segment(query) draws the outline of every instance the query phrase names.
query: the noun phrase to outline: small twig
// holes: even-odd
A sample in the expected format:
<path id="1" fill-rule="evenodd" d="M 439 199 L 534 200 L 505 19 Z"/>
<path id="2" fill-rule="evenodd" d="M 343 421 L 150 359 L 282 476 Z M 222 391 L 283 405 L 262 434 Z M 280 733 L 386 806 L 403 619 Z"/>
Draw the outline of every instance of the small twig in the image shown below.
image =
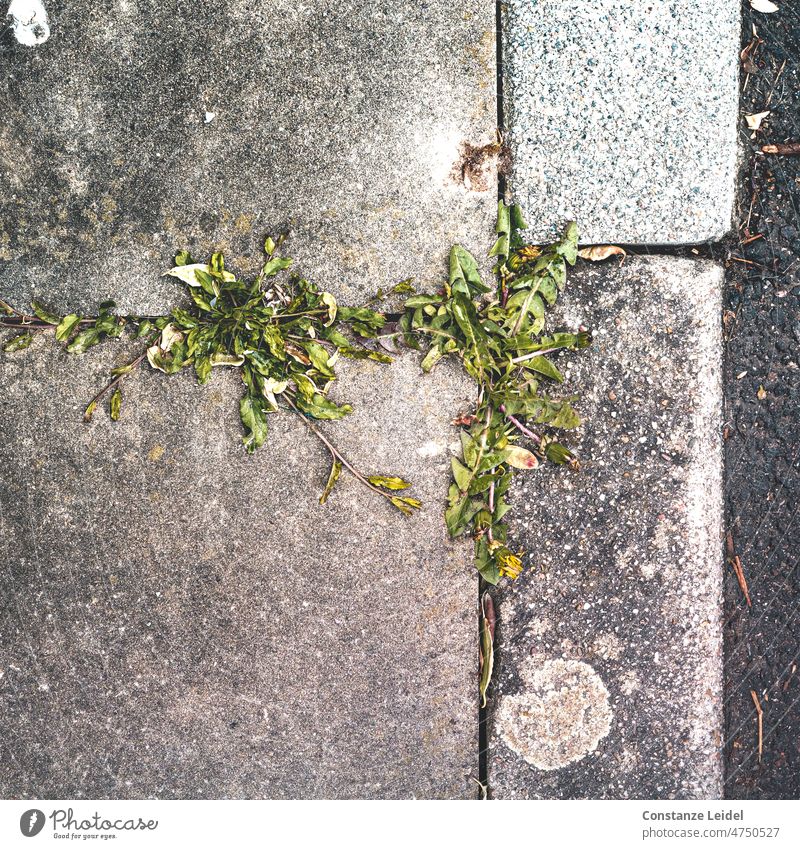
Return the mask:
<path id="1" fill-rule="evenodd" d="M 789 142 L 787 143 L 769 144 L 762 146 L 761 151 L 766 154 L 773 154 L 787 156 L 800 156 L 800 142 Z"/>
<path id="2" fill-rule="evenodd" d="M 489 514 L 493 517 L 495 508 L 495 483 L 493 480 L 490 485 L 488 499 Z M 490 543 L 493 542 L 493 533 L 491 523 L 488 528 L 488 539 Z"/>
<path id="3" fill-rule="evenodd" d="M 751 690 L 751 696 L 757 712 L 758 718 L 758 762 L 761 763 L 763 750 L 763 710 L 757 694 L 755 690 Z"/>
<path id="4" fill-rule="evenodd" d="M 129 365 L 129 370 L 116 376 L 102 389 L 93 397 L 87 406 L 87 410 L 92 410 L 102 397 L 121 382 L 123 378 L 140 365 L 147 355 L 147 351 L 155 341 L 160 334 L 160 330 L 158 334 L 152 336 L 143 352 L 134 360 Z"/>
<path id="5" fill-rule="evenodd" d="M 501 405 L 500 409 L 509 421 L 524 435 L 531 439 L 538 445 L 542 442 L 540 437 L 530 430 L 512 415 L 506 412 L 505 405 Z"/>
<path id="6" fill-rule="evenodd" d="M 550 347 L 552 348 L 547 348 L 514 358 L 509 361 L 514 364 L 519 363 L 560 350 L 560 347 Z"/>
<path id="7" fill-rule="evenodd" d="M 313 423 L 298 408 L 287 393 L 282 393 L 282 397 L 294 413 L 299 416 L 309 429 L 323 444 L 329 452 L 334 460 L 338 460 L 355 477 L 365 486 L 369 489 L 377 493 L 391 502 L 394 497 L 370 483 L 368 479 L 351 464 Z"/>
<path id="8" fill-rule="evenodd" d="M 740 558 L 738 554 L 729 555 L 729 562 L 732 567 L 738 582 L 746 601 L 747 607 L 752 607 L 752 604 L 746 579 L 744 573 Z"/>

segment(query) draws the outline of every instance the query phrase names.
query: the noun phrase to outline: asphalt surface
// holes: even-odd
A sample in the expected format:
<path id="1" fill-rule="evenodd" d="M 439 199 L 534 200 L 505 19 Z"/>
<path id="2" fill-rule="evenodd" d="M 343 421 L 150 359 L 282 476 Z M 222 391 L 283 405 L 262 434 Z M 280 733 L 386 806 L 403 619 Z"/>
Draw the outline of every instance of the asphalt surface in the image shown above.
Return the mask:
<path id="1" fill-rule="evenodd" d="M 726 508 L 729 553 L 739 557 L 752 603 L 749 607 L 730 563 L 725 580 L 725 794 L 731 798 L 775 799 L 800 797 L 800 571 L 798 567 L 798 508 L 800 504 L 800 165 L 800 156 L 763 155 L 761 145 L 800 140 L 800 9 L 785 0 L 776 14 L 758 14 L 744 1 L 741 124 L 743 156 L 739 195 L 738 230 L 723 251 L 728 273 L 725 298 Z M 757 131 L 748 130 L 744 116 L 769 111 Z M 763 713 L 760 757 L 757 700 Z"/>

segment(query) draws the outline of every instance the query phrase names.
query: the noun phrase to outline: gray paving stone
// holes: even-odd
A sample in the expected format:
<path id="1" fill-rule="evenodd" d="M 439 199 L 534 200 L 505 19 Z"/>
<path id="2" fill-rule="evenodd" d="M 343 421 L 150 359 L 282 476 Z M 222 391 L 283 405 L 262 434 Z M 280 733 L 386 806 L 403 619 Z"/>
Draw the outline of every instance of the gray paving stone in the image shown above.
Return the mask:
<path id="1" fill-rule="evenodd" d="M 175 286 L 158 278 L 174 251 L 191 245 L 199 256 L 216 247 L 258 263 L 262 233 L 290 228 L 297 266 L 343 298 L 358 302 L 381 286 L 414 276 L 427 285 L 438 280 L 450 244 L 456 240 L 482 254 L 491 237 L 497 198 L 494 163 L 464 184 L 460 163 L 466 145 L 492 142 L 496 125 L 494 4 L 486 0 L 357 3 L 350 0 L 276 0 L 264 5 L 232 0 L 104 4 L 78 0 L 48 3 L 50 38 L 36 48 L 19 45 L 8 31 L 2 45 L 0 161 L 0 287 L 21 302 L 46 295 L 55 306 L 90 309 L 114 292 L 123 311 L 148 313 L 172 303 Z"/>
<path id="2" fill-rule="evenodd" d="M 585 242 L 690 243 L 719 239 L 731 229 L 737 151 L 738 77 L 740 38 L 739 0 L 715 0 L 703 3 L 675 0 L 645 4 L 614 0 L 581 0 L 567 4 L 558 0 L 508 0 L 504 5 L 505 106 L 513 156 L 511 183 L 517 202 L 524 204 L 535 240 L 547 240 L 567 220 L 577 220 Z"/>
<path id="3" fill-rule="evenodd" d="M 347 480 L 323 508 L 316 502 L 327 473 L 324 455 L 301 422 L 276 418 L 270 446 L 247 458 L 239 442 L 236 380 L 228 373 L 203 391 L 187 375 L 165 381 L 147 371 L 130 387 L 122 421 L 81 424 L 81 409 L 123 351 L 112 346 L 75 359 L 38 340 L 28 352 L 0 357 L 0 718 L 6 754 L 0 761 L 0 796 L 49 798 L 462 797 L 474 795 L 477 748 L 475 584 L 468 543 L 450 544 L 441 518 L 449 475 L 446 447 L 456 436 L 449 424 L 472 390 L 454 368 L 423 380 L 414 354 L 389 367 L 343 364 L 339 397 L 351 399 L 357 412 L 329 433 L 361 464 L 410 476 L 427 509 L 407 521 Z M 34 296 L 54 308 L 94 309 L 98 300 L 115 295 L 121 312 L 158 312 L 175 305 L 176 284 L 159 276 L 177 248 L 189 246 L 198 257 L 217 247 L 242 271 L 255 270 L 264 233 L 291 228 L 296 267 L 348 303 L 413 274 L 425 287 L 441 279 L 449 246 L 456 239 L 483 255 L 491 242 L 496 200 L 494 164 L 464 177 L 460 159 L 466 143 L 489 143 L 495 123 L 494 4 L 480 0 L 463 3 L 225 2 L 98 4 L 47 2 L 50 38 L 30 48 L 3 34 L 0 154 L 0 296 L 24 306 Z"/>
<path id="4" fill-rule="evenodd" d="M 326 505 L 317 502 L 328 472 L 325 452 L 298 419 L 272 416 L 271 442 L 251 458 L 241 447 L 237 417 L 238 379 L 226 372 L 201 389 L 186 375 L 166 380 L 149 371 L 131 383 L 122 420 L 114 426 L 104 414 L 87 426 L 81 421 L 81 408 L 118 354 L 108 350 L 71 358 L 40 339 L 30 351 L 0 357 L 0 716 L 5 751 L 0 763 L 0 798 L 127 798 L 474 797 L 477 765 L 477 732 L 475 603 L 477 595 L 470 545 L 448 542 L 441 514 L 449 478 L 448 444 L 458 437 L 449 422 L 472 392 L 455 368 L 421 381 L 416 354 L 389 365 L 364 364 L 344 368 L 337 397 L 352 401 L 356 411 L 327 433 L 365 469 L 407 475 L 426 508 L 408 520 L 344 475 Z"/>
<path id="5" fill-rule="evenodd" d="M 589 325 L 596 333 L 590 351 L 574 358 L 568 380 L 583 395 L 578 405 L 585 424 L 573 444 L 584 465 L 577 475 L 546 467 L 519 481 L 513 492 L 515 537 L 533 556 L 523 576 L 498 592 L 498 665 L 490 709 L 489 783 L 495 798 L 719 798 L 722 790 L 721 611 L 722 566 L 720 328 L 722 269 L 711 262 L 651 257 L 575 271 L 560 310 L 565 326 Z"/>

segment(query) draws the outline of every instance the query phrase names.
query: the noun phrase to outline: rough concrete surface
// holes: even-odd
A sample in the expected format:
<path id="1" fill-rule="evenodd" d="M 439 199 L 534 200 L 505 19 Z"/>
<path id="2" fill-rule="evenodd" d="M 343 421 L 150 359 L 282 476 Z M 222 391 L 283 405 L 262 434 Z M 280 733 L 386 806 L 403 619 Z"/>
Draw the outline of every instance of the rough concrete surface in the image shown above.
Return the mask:
<path id="1" fill-rule="evenodd" d="M 594 330 L 593 347 L 569 360 L 567 388 L 582 393 L 577 405 L 585 424 L 571 441 L 583 464 L 579 474 L 548 466 L 516 480 L 511 517 L 514 540 L 531 553 L 523 576 L 498 591 L 497 667 L 490 705 L 489 786 L 494 798 L 719 798 L 722 790 L 721 523 L 721 268 L 712 262 L 667 258 L 629 259 L 621 269 L 616 262 L 575 271 L 568 282 L 559 317 L 564 326 L 588 325 Z"/>
<path id="2" fill-rule="evenodd" d="M 317 500 L 328 475 L 327 454 L 300 420 L 273 415 L 270 442 L 251 458 L 240 445 L 237 380 L 231 372 L 217 374 L 205 389 L 185 375 L 169 379 L 150 370 L 131 380 L 121 421 L 115 425 L 101 413 L 87 426 L 80 413 L 116 355 L 108 348 L 71 358 L 41 338 L 29 351 L 0 357 L 0 720 L 4 752 L 0 762 L 0 798 L 133 798 L 474 797 L 477 772 L 476 586 L 469 544 L 447 542 L 442 513 L 449 475 L 448 445 L 457 435 L 449 423 L 470 397 L 472 387 L 453 367 L 423 378 L 415 354 L 399 358 L 391 367 L 372 363 L 344 366 L 337 398 L 353 401 L 355 413 L 325 430 L 366 471 L 406 475 L 425 504 L 418 516 L 405 518 L 345 474 L 324 507 Z"/>
<path id="3" fill-rule="evenodd" d="M 451 242 L 460 241 L 480 255 L 491 242 L 496 202 L 495 162 L 462 178 L 463 145 L 493 142 L 496 123 L 495 62 L 495 4 L 486 0 L 357 3 L 350 0 L 274 0 L 266 5 L 229 0 L 107 2 L 47 2 L 50 36 L 35 48 L 18 43 L 10 26 L 0 36 L 2 122 L 0 128 L 0 286 L 3 296 L 27 304 L 31 297 L 47 298 L 54 308 L 91 309 L 113 294 L 124 312 L 155 313 L 174 302 L 175 286 L 158 278 L 176 251 L 189 246 L 199 257 L 218 247 L 255 270 L 264 233 L 290 230 L 298 268 L 350 303 L 412 275 L 425 285 L 439 280 Z"/>
<path id="4" fill-rule="evenodd" d="M 732 226 L 737 149 L 736 128 L 738 98 L 739 3 L 733 0 L 698 3 L 693 0 L 667 0 L 655 3 L 633 3 L 620 0 L 568 3 L 557 0 L 509 0 L 504 4 L 505 110 L 513 154 L 511 184 L 516 200 L 525 206 L 534 239 L 547 240 L 568 220 L 577 220 L 585 242 L 662 243 L 693 243 L 721 238 Z"/>

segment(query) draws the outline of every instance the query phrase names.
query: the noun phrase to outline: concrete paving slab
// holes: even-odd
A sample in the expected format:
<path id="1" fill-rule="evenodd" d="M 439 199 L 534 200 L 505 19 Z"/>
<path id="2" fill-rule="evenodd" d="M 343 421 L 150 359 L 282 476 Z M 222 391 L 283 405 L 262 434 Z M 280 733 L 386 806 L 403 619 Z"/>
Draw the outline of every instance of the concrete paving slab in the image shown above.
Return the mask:
<path id="1" fill-rule="evenodd" d="M 723 270 L 712 262 L 652 257 L 575 270 L 559 309 L 563 323 L 573 328 L 582 323 L 595 330 L 591 350 L 574 358 L 567 381 L 583 394 L 577 406 L 586 423 L 573 444 L 583 466 L 579 474 L 546 467 L 518 480 L 513 492 L 514 535 L 533 556 L 522 577 L 497 592 L 498 656 L 490 712 L 489 784 L 494 798 L 720 798 L 722 790 L 721 734 L 722 724 L 721 591 L 722 587 L 721 376 L 720 304 Z"/>
<path id="2" fill-rule="evenodd" d="M 567 221 L 576 220 L 587 243 L 606 242 L 664 244 L 701 242 L 720 238 L 731 229 L 737 154 L 738 73 L 740 42 L 740 3 L 736 0 L 697 3 L 692 0 L 671 0 L 646 4 L 612 0 L 581 0 L 567 4 L 556 0 L 506 0 L 504 6 L 504 100 L 513 158 L 510 181 L 516 201 L 524 205 L 534 239 L 545 242 Z"/>
<path id="3" fill-rule="evenodd" d="M 327 474 L 324 455 L 300 421 L 272 420 L 271 444 L 250 458 L 241 449 L 235 377 L 218 374 L 204 391 L 186 375 L 166 380 L 145 372 L 129 390 L 122 421 L 81 424 L 81 410 L 124 349 L 102 348 L 75 359 L 38 339 L 28 352 L 0 357 L 0 720 L 8 755 L 0 760 L 0 796 L 49 798 L 462 797 L 474 795 L 477 764 L 475 582 L 469 543 L 448 542 L 442 516 L 449 475 L 446 445 L 456 437 L 449 423 L 472 389 L 455 368 L 424 380 L 413 355 L 389 366 L 343 364 L 339 398 L 350 398 L 357 412 L 329 432 L 361 464 L 411 477 L 427 509 L 408 521 L 346 480 L 323 508 L 316 501 Z M 410 275 L 426 286 L 440 281 L 451 242 L 460 241 L 482 256 L 491 242 L 496 204 L 495 164 L 462 170 L 463 145 L 491 142 L 495 123 L 494 4 L 478 0 L 463 3 L 227 2 L 97 4 L 79 1 L 47 4 L 49 30 L 20 45 L 10 29 L 1 38 L 4 113 L 0 138 L 0 296 L 24 307 L 34 296 L 53 309 L 94 311 L 99 300 L 115 296 L 120 312 L 157 313 L 175 306 L 176 284 L 160 276 L 177 248 L 189 247 L 198 258 L 216 247 L 242 272 L 257 268 L 264 233 L 292 229 L 290 250 L 298 269 L 350 305 Z"/>
<path id="4" fill-rule="evenodd" d="M 250 257 L 250 270 L 257 270 L 262 233 L 290 229 L 298 268 L 350 303 L 412 275 L 426 285 L 439 280 L 450 245 L 459 240 L 482 256 L 491 241 L 496 207 L 495 162 L 461 173 L 465 146 L 492 143 L 496 126 L 495 5 L 487 0 L 358 3 L 351 0 L 275 0 L 267 4 L 213 0 L 166 4 L 152 0 L 99 6 L 88 0 L 47 3 L 50 37 L 35 48 L 18 43 L 9 29 L 0 45 L 4 73 L 0 85 L 3 114 L 0 144 L 0 284 L 6 297 L 25 302 L 47 296 L 55 307 L 89 310 L 115 292 L 122 311 L 150 313 L 172 303 L 175 286 L 158 278 L 174 251 L 190 246 L 200 256 L 215 248 Z"/>
<path id="5" fill-rule="evenodd" d="M 270 443 L 250 457 L 242 449 L 236 410 L 241 389 L 232 373 L 216 374 L 210 386 L 200 389 L 186 374 L 170 379 L 148 371 L 130 384 L 122 420 L 115 425 L 99 412 L 89 426 L 81 422 L 82 405 L 102 381 L 115 354 L 106 348 L 76 359 L 37 339 L 35 350 L 0 357 L 0 718 L 5 756 L 0 761 L 0 795 L 4 798 L 343 798 L 474 797 L 477 772 L 476 583 L 469 544 L 448 542 L 441 512 L 449 478 L 448 444 L 458 437 L 449 422 L 473 391 L 455 367 L 421 379 L 416 354 L 389 365 L 357 364 L 343 369 L 337 397 L 354 403 L 354 414 L 326 430 L 340 447 L 366 469 L 407 476 L 425 505 L 417 516 L 405 518 L 344 475 L 324 507 L 317 502 L 327 476 L 326 452 L 298 419 L 272 415 Z"/>

